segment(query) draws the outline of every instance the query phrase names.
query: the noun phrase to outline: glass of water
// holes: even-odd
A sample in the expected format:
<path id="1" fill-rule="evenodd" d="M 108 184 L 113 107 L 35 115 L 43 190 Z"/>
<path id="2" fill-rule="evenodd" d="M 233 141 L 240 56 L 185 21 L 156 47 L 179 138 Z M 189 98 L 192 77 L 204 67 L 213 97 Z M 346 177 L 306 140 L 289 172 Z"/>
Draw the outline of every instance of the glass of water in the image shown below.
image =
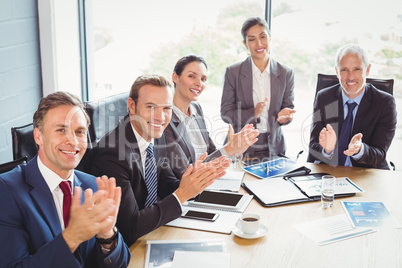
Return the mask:
<path id="1" fill-rule="evenodd" d="M 336 179 L 334 176 L 330 175 L 324 175 L 323 177 L 322 175 L 321 195 L 321 204 L 323 208 L 326 208 L 333 207 L 335 184 Z"/>

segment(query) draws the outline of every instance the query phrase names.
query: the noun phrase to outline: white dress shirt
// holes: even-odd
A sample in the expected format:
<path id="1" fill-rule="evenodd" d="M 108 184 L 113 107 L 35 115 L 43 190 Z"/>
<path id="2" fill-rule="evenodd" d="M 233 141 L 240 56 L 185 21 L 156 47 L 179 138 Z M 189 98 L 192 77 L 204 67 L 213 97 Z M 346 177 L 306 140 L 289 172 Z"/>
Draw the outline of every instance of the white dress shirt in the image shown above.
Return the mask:
<path id="1" fill-rule="evenodd" d="M 38 155 L 37 160 L 37 162 L 39 170 L 48 186 L 52 194 L 58 215 L 61 225 L 63 231 L 65 229 L 64 225 L 63 210 L 63 199 L 64 195 L 59 185 L 63 180 L 63 179 L 43 164 Z M 71 176 L 66 181 L 70 181 L 70 185 L 74 190 L 74 170 Z"/>
<path id="2" fill-rule="evenodd" d="M 135 129 L 133 125 L 131 124 L 135 137 L 137 141 L 138 146 L 140 153 L 142 163 L 142 167 L 145 173 L 145 166 L 146 154 L 146 150 L 148 147 L 150 143 L 154 144 L 154 139 L 152 138 L 150 142 L 146 141 Z"/>
<path id="3" fill-rule="evenodd" d="M 271 92 L 270 69 L 270 61 L 267 66 L 262 73 L 252 60 L 253 86 L 253 97 L 254 107 L 258 103 L 264 101 L 265 97 L 268 97 L 268 101 L 261 114 L 260 115 L 260 122 L 256 126 L 260 133 L 265 133 L 269 132 L 268 125 L 268 111 L 270 106 L 271 98 Z"/>
<path id="4" fill-rule="evenodd" d="M 200 116 L 194 107 L 190 105 L 190 116 L 188 116 L 182 112 L 179 108 L 173 105 L 173 111 L 180 121 L 185 123 L 186 130 L 193 146 L 195 153 L 195 161 L 202 155 L 206 152 L 208 152 L 208 147 L 201 133 L 207 129 L 201 130 L 199 126 L 195 117 L 196 115 Z M 237 160 L 235 156 L 229 156 L 224 147 L 219 149 L 220 153 L 227 158 L 231 158 L 233 161 Z"/>
<path id="5" fill-rule="evenodd" d="M 195 109 L 190 104 L 190 116 L 188 116 L 181 111 L 178 107 L 174 105 L 173 107 L 173 111 L 178 118 L 181 122 L 184 122 L 185 127 L 194 149 L 195 153 L 195 158 L 197 159 L 208 150 L 207 145 L 203 137 L 195 116 L 196 116 L 197 113 Z"/>

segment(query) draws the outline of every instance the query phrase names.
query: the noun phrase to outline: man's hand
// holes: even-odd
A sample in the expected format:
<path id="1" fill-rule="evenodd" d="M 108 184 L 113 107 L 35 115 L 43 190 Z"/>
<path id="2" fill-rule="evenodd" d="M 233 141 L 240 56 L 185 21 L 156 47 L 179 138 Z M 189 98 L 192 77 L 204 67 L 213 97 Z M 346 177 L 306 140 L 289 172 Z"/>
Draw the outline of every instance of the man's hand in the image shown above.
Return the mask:
<path id="1" fill-rule="evenodd" d="M 178 189 L 175 192 L 176 196 L 177 196 L 181 203 L 183 203 L 189 199 L 194 197 L 197 195 L 210 185 L 217 179 L 221 177 L 227 173 L 223 170 L 227 168 L 222 167 L 215 169 L 211 167 L 205 166 L 201 168 L 195 172 L 192 172 L 194 167 L 190 164 L 186 171 L 183 175 Z"/>
<path id="2" fill-rule="evenodd" d="M 84 190 L 85 198 L 84 203 L 80 206 L 82 191 L 80 187 L 75 187 L 74 194 L 71 206 L 68 226 L 62 233 L 64 239 L 72 252 L 74 252 L 79 245 L 93 237 L 97 234 L 101 238 L 110 238 L 113 234 L 113 228 L 115 225 L 121 197 L 121 191 L 120 187 L 116 187 L 114 177 L 108 180 L 106 176 L 102 176 L 102 178 L 97 178 L 99 190 L 94 194 L 91 189 Z"/>
<path id="3" fill-rule="evenodd" d="M 254 110 L 254 114 L 255 118 L 259 118 L 264 108 L 268 102 L 268 97 L 266 97 L 265 96 L 264 101 L 257 103 Z"/>
<path id="4" fill-rule="evenodd" d="M 120 187 L 116 187 L 116 183 L 115 178 L 111 177 L 113 178 L 108 179 L 107 176 L 101 176 L 103 177 L 99 177 L 96 179 L 98 186 L 98 190 L 102 190 L 106 191 L 106 196 L 105 194 L 104 199 L 111 199 L 115 201 L 116 207 L 115 211 L 111 212 L 109 216 L 114 221 L 108 226 L 107 226 L 96 235 L 100 238 L 107 239 L 111 237 L 114 233 L 113 229 L 116 223 L 117 217 L 117 216 L 119 209 L 121 197 L 121 189 Z"/>
<path id="5" fill-rule="evenodd" d="M 244 126 L 242 130 L 239 132 L 235 134 L 234 134 L 233 126 L 229 125 L 228 136 L 228 141 L 224 148 L 229 156 L 234 155 L 237 157 L 241 155 L 244 152 L 253 144 L 258 140 L 257 136 L 259 135 L 259 132 L 256 128 L 255 130 L 252 124 L 247 124 L 249 125 Z"/>
<path id="6" fill-rule="evenodd" d="M 362 145 L 362 137 L 363 137 L 362 133 L 357 133 L 359 134 L 354 135 L 351 140 L 348 146 L 348 149 L 344 151 L 344 154 L 348 156 L 351 156 L 356 154 L 360 152 Z"/>
<path id="7" fill-rule="evenodd" d="M 192 174 L 205 167 L 210 167 L 218 173 L 222 172 L 223 171 L 230 166 L 231 159 L 226 159 L 225 155 L 218 158 L 212 160 L 208 162 L 204 162 L 207 156 L 207 153 L 202 154 L 197 161 L 194 164 L 191 174 Z"/>
<path id="8" fill-rule="evenodd" d="M 279 112 L 277 116 L 277 120 L 280 124 L 284 124 L 292 120 L 293 116 L 293 115 L 296 111 L 296 110 L 288 108 L 284 108 Z"/>
<path id="9" fill-rule="evenodd" d="M 337 140 L 336 134 L 334 130 L 330 124 L 327 124 L 326 127 L 323 128 L 320 133 L 319 140 L 319 144 L 323 147 L 326 154 L 329 154 L 334 150 Z"/>

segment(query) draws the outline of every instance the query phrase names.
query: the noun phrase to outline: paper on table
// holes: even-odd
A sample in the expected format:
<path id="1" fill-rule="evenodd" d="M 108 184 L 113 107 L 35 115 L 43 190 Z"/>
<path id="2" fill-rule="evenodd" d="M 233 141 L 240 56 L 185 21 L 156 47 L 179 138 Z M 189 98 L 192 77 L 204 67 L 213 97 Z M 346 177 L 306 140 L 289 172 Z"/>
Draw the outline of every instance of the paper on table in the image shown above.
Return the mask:
<path id="1" fill-rule="evenodd" d="M 175 251 L 172 266 L 174 268 L 189 268 L 187 267 L 196 268 L 206 268 L 204 267 L 213 268 L 230 268 L 230 253 L 220 252 L 209 252 L 179 251 Z"/>
<path id="2" fill-rule="evenodd" d="M 287 201 L 291 200 L 306 199 L 306 196 L 300 192 L 300 190 L 295 187 L 292 183 L 281 178 L 273 178 L 271 179 L 257 180 L 249 181 L 245 182 L 247 188 L 251 190 L 263 203 L 268 204 Z"/>
<path id="3" fill-rule="evenodd" d="M 323 245 L 344 240 L 358 236 L 370 233 L 375 232 L 375 230 L 368 228 L 354 228 L 350 223 L 346 215 L 344 214 L 334 216 L 325 218 L 313 221 L 306 222 L 299 224 L 294 225 L 293 227 L 312 240 L 318 244 Z"/>
<path id="4" fill-rule="evenodd" d="M 146 242 L 147 244 L 145 260 L 145 268 L 157 267 L 164 268 L 172 267 L 173 259 L 176 251 L 186 251 L 215 252 L 226 252 L 226 245 L 223 239 L 199 239 L 197 240 L 191 239 L 189 240 L 149 240 Z"/>
<path id="5" fill-rule="evenodd" d="M 364 192 L 364 191 L 351 181 L 349 178 L 345 177 L 338 177 L 340 178 L 336 178 L 335 193 L 336 194 L 342 194 L 357 193 Z M 297 181 L 294 183 L 310 197 L 316 196 L 320 196 L 321 194 L 321 180 L 306 180 L 302 181 Z"/>
<path id="6" fill-rule="evenodd" d="M 226 169 L 226 174 L 222 177 L 218 179 L 212 184 L 205 189 L 214 190 L 224 190 L 228 191 L 237 192 L 239 191 L 244 174 L 244 171 L 232 170 L 234 169 L 230 168 Z"/>

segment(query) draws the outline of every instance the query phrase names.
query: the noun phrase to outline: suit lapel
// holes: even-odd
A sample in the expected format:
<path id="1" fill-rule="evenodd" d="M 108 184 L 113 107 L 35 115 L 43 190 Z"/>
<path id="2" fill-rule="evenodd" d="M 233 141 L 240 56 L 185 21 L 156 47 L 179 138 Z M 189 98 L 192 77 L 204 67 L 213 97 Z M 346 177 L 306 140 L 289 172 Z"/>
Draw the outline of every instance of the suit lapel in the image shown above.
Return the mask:
<path id="1" fill-rule="evenodd" d="M 367 115 L 370 109 L 372 94 L 372 92 L 371 87 L 366 84 L 365 92 L 363 97 L 357 110 L 353 125 L 352 134 L 352 136 L 360 131 L 359 129 L 362 122 L 364 122 L 365 115 Z"/>
<path id="2" fill-rule="evenodd" d="M 195 116 L 197 123 L 202 135 L 206 145 L 209 146 L 209 136 L 207 130 L 207 126 L 206 128 L 205 122 L 203 119 L 201 109 L 200 107 L 195 107 L 196 104 L 192 104 L 194 103 L 190 104 L 193 105 L 195 112 Z"/>
<path id="3" fill-rule="evenodd" d="M 192 157 L 189 160 L 190 163 L 195 161 L 195 152 L 193 147 L 191 143 L 191 141 L 187 131 L 185 123 L 180 121 L 175 113 L 173 112 L 171 124 L 175 137 L 177 137 L 177 142 L 179 143 L 185 154 L 185 155 L 189 155 Z"/>
<path id="4" fill-rule="evenodd" d="M 31 197 L 38 211 L 47 224 L 53 235 L 53 236 L 57 236 L 62 231 L 60 222 L 56 208 L 54 202 L 52 194 L 45 180 L 39 170 L 37 163 L 37 156 L 27 164 L 25 172 L 25 176 L 27 184 L 31 185 L 32 189 L 30 192 Z"/>
<path id="5" fill-rule="evenodd" d="M 81 185 L 82 183 L 78 178 L 76 174 L 74 176 L 74 187 L 78 187 L 82 188 Z M 85 200 L 85 196 L 83 192 L 82 191 L 81 200 L 81 204 L 83 204 Z M 74 191 L 73 194 L 74 196 Z M 84 192 L 84 189 L 83 190 Z"/>
<path id="6" fill-rule="evenodd" d="M 125 136 L 127 140 L 122 141 L 118 142 L 121 144 L 125 144 L 125 148 L 124 149 L 126 154 L 125 158 L 126 156 L 127 161 L 139 170 L 142 177 L 143 182 L 145 177 L 143 166 L 142 163 L 141 155 L 137 141 L 133 130 L 130 121 L 128 114 L 124 119 L 124 120 L 119 123 L 122 124 L 121 129 L 124 129 L 125 133 L 126 134 L 121 136 Z"/>
<path id="7" fill-rule="evenodd" d="M 279 103 L 283 103 L 275 101 L 279 99 L 279 90 L 284 90 L 284 88 L 282 85 L 281 79 L 280 78 L 281 74 L 278 69 L 277 62 L 273 59 L 271 57 L 269 61 L 271 90 L 270 89 L 271 95 L 271 99 L 269 100 L 271 104 L 270 106 L 269 113 L 271 114 L 275 114 L 276 112 L 276 104 Z"/>
<path id="8" fill-rule="evenodd" d="M 237 98 L 245 101 L 245 105 L 246 103 L 245 107 L 254 107 L 253 97 L 252 70 L 251 61 L 251 57 L 249 57 L 242 63 L 241 63 L 239 72 L 240 80 L 240 89 L 235 93 L 239 94 L 243 94 L 243 98 Z"/>

